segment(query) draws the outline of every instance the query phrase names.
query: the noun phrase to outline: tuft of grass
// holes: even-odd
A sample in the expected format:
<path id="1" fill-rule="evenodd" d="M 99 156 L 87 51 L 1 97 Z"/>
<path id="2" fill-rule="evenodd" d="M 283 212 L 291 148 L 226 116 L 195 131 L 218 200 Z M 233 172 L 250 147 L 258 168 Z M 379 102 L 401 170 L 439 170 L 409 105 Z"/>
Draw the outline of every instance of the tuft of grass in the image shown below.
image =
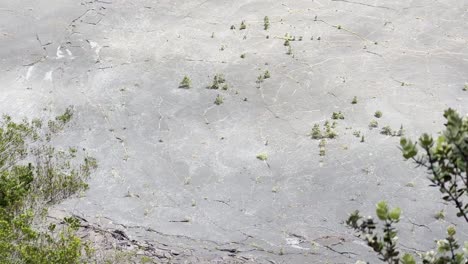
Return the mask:
<path id="1" fill-rule="evenodd" d="M 222 96 L 218 94 L 214 102 L 214 104 L 219 105 L 220 105 L 224 103 L 224 98 Z"/>
<path id="2" fill-rule="evenodd" d="M 269 71 L 267 69 L 264 73 L 263 78 L 266 79 L 270 78 L 271 76 Z"/>
<path id="3" fill-rule="evenodd" d="M 246 29 L 246 25 L 244 20 L 243 20 L 240 25 L 240 29 L 239 27 L 240 30 L 245 30 Z"/>
<path id="4" fill-rule="evenodd" d="M 444 220 L 445 218 L 445 212 L 442 210 L 441 210 L 437 212 L 434 216 L 435 219 L 440 220 Z"/>
<path id="5" fill-rule="evenodd" d="M 334 112 L 333 111 L 332 116 L 331 118 L 335 120 L 340 119 L 345 119 L 344 114 L 340 111 L 336 112 Z"/>
<path id="6" fill-rule="evenodd" d="M 207 87 L 210 89 L 218 89 L 222 87 L 220 86 L 226 83 L 226 82 L 225 78 L 223 74 L 216 74 L 213 79 L 213 83 L 211 84 L 212 85 Z"/>
<path id="7" fill-rule="evenodd" d="M 393 135 L 393 132 L 390 126 L 386 125 L 388 126 L 384 126 L 381 131 L 380 133 L 384 135 Z"/>
<path id="8" fill-rule="evenodd" d="M 357 96 L 354 96 L 351 102 L 351 104 L 357 104 L 358 103 Z"/>
<path id="9" fill-rule="evenodd" d="M 262 161 L 266 161 L 268 159 L 268 155 L 265 153 L 261 153 L 257 155 L 256 158 Z"/>
<path id="10" fill-rule="evenodd" d="M 377 118 L 381 118 L 383 114 L 380 110 L 377 110 L 374 114 L 375 117 Z"/>
<path id="11" fill-rule="evenodd" d="M 188 76 L 184 76 L 182 81 L 180 82 L 179 87 L 180 88 L 188 89 L 191 88 L 191 80 Z"/>
<path id="12" fill-rule="evenodd" d="M 256 83 L 259 84 L 263 82 L 264 78 L 264 76 L 263 75 L 259 75 L 257 78 Z"/>
<path id="13" fill-rule="evenodd" d="M 270 22 L 268 16 L 265 16 L 264 19 L 264 30 L 268 30 L 270 25 Z"/>
<path id="14" fill-rule="evenodd" d="M 369 128 L 372 129 L 373 128 L 377 128 L 378 126 L 378 122 L 375 120 L 371 120 L 369 124 Z"/>

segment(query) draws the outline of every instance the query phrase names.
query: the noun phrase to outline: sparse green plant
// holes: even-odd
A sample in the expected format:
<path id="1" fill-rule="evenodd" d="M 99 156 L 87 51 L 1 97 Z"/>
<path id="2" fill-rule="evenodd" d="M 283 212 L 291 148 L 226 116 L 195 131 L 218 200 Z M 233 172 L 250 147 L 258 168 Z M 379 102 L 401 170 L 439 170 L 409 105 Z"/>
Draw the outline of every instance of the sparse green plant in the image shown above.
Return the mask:
<path id="1" fill-rule="evenodd" d="M 377 128 L 378 126 L 378 122 L 375 120 L 371 120 L 369 124 L 369 128 L 372 129 L 373 128 Z"/>
<path id="2" fill-rule="evenodd" d="M 290 40 L 288 39 L 286 39 L 284 43 L 284 46 L 290 46 Z"/>
<path id="3" fill-rule="evenodd" d="M 264 73 L 263 78 L 266 79 L 270 78 L 271 76 L 269 71 L 267 69 Z"/>
<path id="4" fill-rule="evenodd" d="M 341 111 L 337 111 L 339 112 L 334 112 L 333 111 L 332 116 L 331 118 L 335 120 L 339 119 L 343 119 L 345 118 L 344 115 Z"/>
<path id="5" fill-rule="evenodd" d="M 264 19 L 264 30 L 268 30 L 270 25 L 270 22 L 268 16 L 265 16 Z"/>
<path id="6" fill-rule="evenodd" d="M 220 104 L 224 103 L 224 98 L 220 95 L 218 94 L 214 102 L 214 104 L 218 105 L 222 105 Z"/>
<path id="7" fill-rule="evenodd" d="M 314 124 L 314 125 L 310 134 L 311 138 L 314 139 L 322 139 L 323 137 L 322 132 L 320 128 L 320 125 L 318 124 Z"/>
<path id="8" fill-rule="evenodd" d="M 464 91 L 468 91 L 468 83 L 466 83 L 463 88 L 462 90 Z"/>
<path id="9" fill-rule="evenodd" d="M 436 212 L 434 216 L 435 219 L 438 220 L 444 220 L 445 218 L 445 214 L 444 210 L 439 210 L 441 211 Z"/>
<path id="10" fill-rule="evenodd" d="M 358 103 L 357 96 L 354 96 L 351 102 L 351 104 L 357 104 Z"/>
<path id="11" fill-rule="evenodd" d="M 226 82 L 225 78 L 223 74 L 216 74 L 213 78 L 213 83 L 207 88 L 212 89 L 219 89 L 221 86 L 222 85 L 226 83 Z"/>
<path id="12" fill-rule="evenodd" d="M 381 118 L 383 114 L 383 113 L 379 110 L 375 112 L 374 115 L 376 118 Z"/>
<path id="13" fill-rule="evenodd" d="M 244 59 L 246 56 L 245 52 L 244 54 L 243 52 L 240 56 L 240 58 Z"/>
<path id="14" fill-rule="evenodd" d="M 239 27 L 240 30 L 245 30 L 246 28 L 246 26 L 245 21 L 242 21 L 240 25 L 240 29 Z"/>
<path id="15" fill-rule="evenodd" d="M 229 86 L 228 88 L 228 84 L 223 84 L 222 89 L 223 90 L 228 90 Z"/>
<path id="16" fill-rule="evenodd" d="M 337 137 L 338 135 L 339 134 L 335 131 L 333 126 L 329 124 L 331 123 L 327 120 L 324 124 L 323 129 L 320 129 L 320 125 L 315 123 L 310 133 L 308 134 L 310 135 L 312 139 L 325 139 L 323 138 L 333 139 Z"/>
<path id="17" fill-rule="evenodd" d="M 321 156 L 325 156 L 326 152 L 326 141 L 325 139 L 321 139 L 319 143 L 319 155 Z"/>
<path id="18" fill-rule="evenodd" d="M 386 125 L 388 126 L 384 126 L 381 131 L 380 133 L 384 135 L 389 135 L 389 136 L 393 135 L 393 131 L 390 126 Z"/>
<path id="19" fill-rule="evenodd" d="M 268 155 L 265 153 L 261 153 L 257 155 L 256 158 L 262 161 L 266 161 L 268 159 Z"/>
<path id="20" fill-rule="evenodd" d="M 341 25 L 338 25 L 337 28 L 338 29 L 340 30 L 342 28 Z"/>
<path id="21" fill-rule="evenodd" d="M 257 78 L 256 83 L 259 84 L 263 82 L 264 78 L 264 76 L 263 75 L 259 75 Z"/>
<path id="22" fill-rule="evenodd" d="M 361 132 L 357 130 L 352 132 L 354 133 L 353 134 L 354 136 L 359 138 L 361 136 Z"/>
<path id="23" fill-rule="evenodd" d="M 184 76 L 182 81 L 180 82 L 179 87 L 180 88 L 188 89 L 191 88 L 191 80 L 188 76 Z"/>

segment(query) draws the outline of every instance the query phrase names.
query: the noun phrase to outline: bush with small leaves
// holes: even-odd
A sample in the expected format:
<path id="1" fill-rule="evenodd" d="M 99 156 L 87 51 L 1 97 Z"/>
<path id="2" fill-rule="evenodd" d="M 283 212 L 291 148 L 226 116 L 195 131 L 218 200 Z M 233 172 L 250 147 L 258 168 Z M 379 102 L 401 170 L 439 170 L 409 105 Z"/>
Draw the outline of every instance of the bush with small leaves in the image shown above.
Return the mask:
<path id="1" fill-rule="evenodd" d="M 442 199 L 455 207 L 457 211 L 457 216 L 463 218 L 468 225 L 468 183 L 467 179 L 468 175 L 468 116 L 462 118 L 455 110 L 449 109 L 444 112 L 444 116 L 447 120 L 446 127 L 439 137 L 435 140 L 428 134 L 421 135 L 417 144 L 406 138 L 400 140 L 402 154 L 405 159 L 411 159 L 419 166 L 427 169 L 431 175 L 429 179 L 433 186 L 437 187 L 442 194 Z M 399 208 L 390 209 L 386 202 L 379 202 L 377 206 L 376 213 L 379 219 L 384 225 L 382 229 L 383 236 L 380 236 L 377 230 L 377 223 L 371 218 L 364 219 L 357 210 L 347 218 L 346 224 L 356 230 L 373 250 L 379 255 L 381 260 L 390 264 L 416 264 L 415 257 L 408 253 L 401 255 L 397 247 L 397 231 L 394 225 L 399 221 L 401 212 Z M 468 242 L 465 242 L 463 250 L 455 238 L 456 232 L 455 227 L 449 225 L 446 238 L 437 241 L 435 250 L 419 254 L 422 264 L 468 264 Z M 444 219 L 445 215 L 442 210 L 434 216 L 438 219 Z M 423 149 L 423 153 L 418 155 L 419 149 Z"/>
<path id="2" fill-rule="evenodd" d="M 340 119 L 345 119 L 344 114 L 340 111 L 336 112 L 334 112 L 333 111 L 332 116 L 331 118 L 335 120 Z"/>
<path id="3" fill-rule="evenodd" d="M 429 179 L 435 187 L 436 185 L 443 194 L 443 200 L 453 204 L 458 210 L 457 216 L 462 217 L 468 222 L 468 179 L 468 149 L 468 116 L 462 117 L 453 109 L 449 109 L 444 112 L 444 116 L 447 121 L 445 130 L 436 140 L 428 134 L 421 135 L 418 143 L 414 143 L 410 140 L 406 138 L 401 138 L 400 143 L 404 158 L 413 160 L 417 165 L 427 169 L 432 175 Z M 425 152 L 418 156 L 419 148 Z"/>
<path id="4" fill-rule="evenodd" d="M 384 135 L 391 135 L 389 136 L 393 135 L 393 131 L 390 126 L 384 126 L 381 131 L 380 133 Z"/>
<path id="5" fill-rule="evenodd" d="M 213 79 L 213 83 L 209 86 L 207 87 L 210 89 L 217 89 L 221 88 L 221 85 L 226 83 L 226 81 L 223 74 L 216 74 Z"/>
<path id="6" fill-rule="evenodd" d="M 379 110 L 375 112 L 374 116 L 377 118 L 381 118 L 383 114 L 380 110 Z"/>
<path id="7" fill-rule="evenodd" d="M 377 128 L 378 126 L 378 122 L 375 120 L 371 120 L 369 124 L 369 128 L 372 129 L 373 128 Z"/>
<path id="8" fill-rule="evenodd" d="M 85 181 L 96 167 L 96 161 L 92 158 L 84 155 L 83 164 L 77 160 L 78 152 L 76 148 L 70 148 L 66 150 L 57 150 L 49 145 L 52 136 L 63 129 L 73 116 L 72 108 L 67 108 L 65 113 L 48 122 L 49 126 L 43 128 L 41 120 L 15 122 L 8 116 L 4 116 L 0 124 L 0 263 L 30 263 L 34 264 L 51 263 L 82 263 L 85 256 L 81 255 L 85 245 L 75 233 L 77 226 L 75 221 L 68 218 L 64 219 L 66 225 L 59 230 L 55 230 L 55 226 L 48 229 L 42 228 L 43 222 L 40 216 L 42 212 L 47 212 L 48 205 L 57 203 L 70 196 L 85 190 L 89 187 Z"/>
<path id="9" fill-rule="evenodd" d="M 189 89 L 191 86 L 191 80 L 188 76 L 184 76 L 182 81 L 180 82 L 179 87 L 180 88 Z"/>

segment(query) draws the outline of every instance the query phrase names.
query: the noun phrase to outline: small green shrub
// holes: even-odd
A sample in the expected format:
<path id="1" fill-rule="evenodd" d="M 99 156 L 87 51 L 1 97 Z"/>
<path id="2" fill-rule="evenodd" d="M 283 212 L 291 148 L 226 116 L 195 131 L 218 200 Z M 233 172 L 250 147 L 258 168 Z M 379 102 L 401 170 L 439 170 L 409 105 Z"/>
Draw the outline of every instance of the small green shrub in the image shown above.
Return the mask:
<path id="1" fill-rule="evenodd" d="M 244 53 L 240 55 L 240 58 L 244 59 L 246 56 L 246 54 Z"/>
<path id="2" fill-rule="evenodd" d="M 222 105 L 220 104 L 224 103 L 224 98 L 220 95 L 218 94 L 214 102 L 214 104 L 218 105 Z"/>
<path id="3" fill-rule="evenodd" d="M 180 82 L 179 87 L 180 88 L 188 89 L 191 88 L 191 80 L 188 76 L 184 76 L 182 81 Z"/>
<path id="4" fill-rule="evenodd" d="M 331 118 L 335 120 L 340 119 L 345 119 L 344 114 L 340 111 L 338 112 L 334 112 L 333 111 L 332 116 Z"/>
<path id="5" fill-rule="evenodd" d="M 239 27 L 240 30 L 245 30 L 246 28 L 246 26 L 245 21 L 242 21 L 240 25 L 240 29 Z"/>
<path id="6" fill-rule="evenodd" d="M 219 89 L 223 86 L 222 85 L 226 83 L 226 81 L 223 74 L 216 74 L 213 79 L 213 83 L 209 86 L 207 87 L 210 89 Z"/>
<path id="7" fill-rule="evenodd" d="M 270 72 L 267 70 L 264 72 L 263 78 L 266 79 L 271 78 Z"/>
<path id="8" fill-rule="evenodd" d="M 369 128 L 372 129 L 373 128 L 377 128 L 378 126 L 378 122 L 375 120 L 371 120 L 369 124 Z"/>
<path id="9" fill-rule="evenodd" d="M 389 136 L 393 135 L 393 131 L 390 126 L 384 126 L 381 131 L 380 133 L 384 135 L 391 135 Z"/>
<path id="10" fill-rule="evenodd" d="M 383 114 L 380 110 L 379 110 L 375 112 L 374 116 L 377 118 L 381 118 Z"/>
<path id="11" fill-rule="evenodd" d="M 354 96 L 351 102 L 351 104 L 357 104 L 358 103 L 357 96 Z"/>
<path id="12" fill-rule="evenodd" d="M 268 159 L 268 155 L 265 153 L 261 153 L 257 155 L 256 158 L 262 161 L 266 161 Z"/>

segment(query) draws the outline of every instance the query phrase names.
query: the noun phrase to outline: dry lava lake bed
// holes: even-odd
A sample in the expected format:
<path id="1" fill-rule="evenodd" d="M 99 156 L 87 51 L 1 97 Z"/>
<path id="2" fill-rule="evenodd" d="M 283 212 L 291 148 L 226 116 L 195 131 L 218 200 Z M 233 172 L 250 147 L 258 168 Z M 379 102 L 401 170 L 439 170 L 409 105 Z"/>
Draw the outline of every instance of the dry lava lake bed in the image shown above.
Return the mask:
<path id="1" fill-rule="evenodd" d="M 367 216 L 375 215 L 375 206 L 381 199 L 402 209 L 398 247 L 405 252 L 427 251 L 434 247 L 434 239 L 443 238 L 448 224 L 459 225 L 457 236 L 463 241 L 468 239 L 468 230 L 451 205 L 443 201 L 437 188 L 431 187 L 426 170 L 403 158 L 399 147 L 401 135 L 415 140 L 424 132 L 435 135 L 444 128 L 444 110 L 450 107 L 465 116 L 468 111 L 468 1 L 430 0 L 283 0 L 132 0 L 0 0 L 0 112 L 17 118 L 54 116 L 71 106 L 75 114 L 69 125 L 53 142 L 58 146 L 70 145 L 85 149 L 99 162 L 98 170 L 88 179 L 89 189 L 50 208 L 50 216 L 75 215 L 89 226 L 80 231 L 105 251 L 111 246 L 129 254 L 116 257 L 115 263 L 140 262 L 135 256 L 145 256 L 144 260 L 156 263 L 355 263 L 360 260 L 380 263 L 372 249 L 344 223 L 350 213 L 357 209 Z M 434 217 L 442 211 L 446 218 Z"/>

